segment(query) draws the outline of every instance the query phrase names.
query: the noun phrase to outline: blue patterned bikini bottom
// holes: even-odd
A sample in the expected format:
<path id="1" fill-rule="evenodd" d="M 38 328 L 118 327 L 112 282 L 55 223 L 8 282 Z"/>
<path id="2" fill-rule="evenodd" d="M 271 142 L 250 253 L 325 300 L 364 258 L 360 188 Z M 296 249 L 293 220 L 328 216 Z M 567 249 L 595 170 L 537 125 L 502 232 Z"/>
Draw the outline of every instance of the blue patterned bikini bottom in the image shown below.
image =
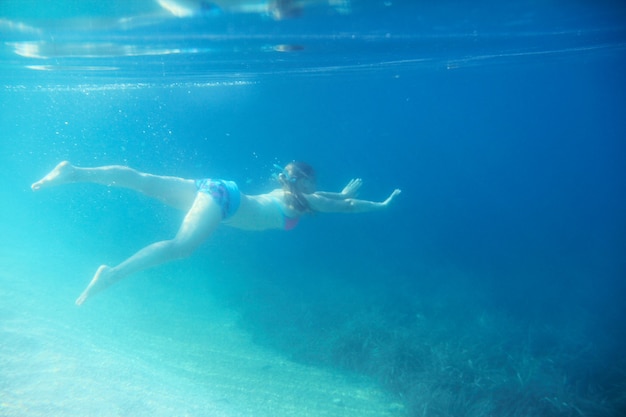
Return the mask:
<path id="1" fill-rule="evenodd" d="M 214 200 L 222 209 L 222 218 L 225 219 L 234 215 L 240 206 L 241 198 L 240 192 L 236 183 L 231 181 L 216 179 L 201 179 L 194 181 L 199 192 L 205 193 L 211 196 Z"/>

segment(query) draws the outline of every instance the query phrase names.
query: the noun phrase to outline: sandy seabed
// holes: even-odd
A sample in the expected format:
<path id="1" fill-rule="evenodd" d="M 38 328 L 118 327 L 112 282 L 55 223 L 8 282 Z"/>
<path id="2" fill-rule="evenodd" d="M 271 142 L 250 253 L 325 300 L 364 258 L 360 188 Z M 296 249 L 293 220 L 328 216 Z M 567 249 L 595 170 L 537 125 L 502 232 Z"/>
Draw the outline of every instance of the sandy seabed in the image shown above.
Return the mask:
<path id="1" fill-rule="evenodd" d="M 208 304 L 208 314 L 201 317 L 180 317 L 181 322 L 189 326 L 190 337 L 179 339 L 166 332 L 131 330 L 117 319 L 88 319 L 107 310 L 95 308 L 91 311 L 75 307 L 67 299 L 54 305 L 52 296 L 45 297 L 32 283 L 39 278 L 33 274 L 44 270 L 31 263 L 24 271 L 19 256 L 3 257 L 4 268 L 0 273 L 0 416 L 179 416 L 395 416 L 404 415 L 403 407 L 388 397 L 368 380 L 294 362 L 275 352 L 256 345 L 236 323 L 236 315 L 223 308 Z"/>

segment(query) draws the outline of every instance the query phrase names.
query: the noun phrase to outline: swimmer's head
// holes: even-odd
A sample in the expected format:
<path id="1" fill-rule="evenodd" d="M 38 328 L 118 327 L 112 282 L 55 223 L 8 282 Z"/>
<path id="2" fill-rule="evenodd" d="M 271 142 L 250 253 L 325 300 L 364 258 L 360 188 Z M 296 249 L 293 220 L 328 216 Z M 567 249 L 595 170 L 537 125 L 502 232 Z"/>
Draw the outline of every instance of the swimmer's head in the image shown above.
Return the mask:
<path id="1" fill-rule="evenodd" d="M 278 176 L 278 178 L 284 188 L 288 189 L 293 192 L 308 194 L 310 194 L 316 191 L 316 176 L 313 167 L 306 163 L 297 161 L 293 161 L 286 166 Z"/>

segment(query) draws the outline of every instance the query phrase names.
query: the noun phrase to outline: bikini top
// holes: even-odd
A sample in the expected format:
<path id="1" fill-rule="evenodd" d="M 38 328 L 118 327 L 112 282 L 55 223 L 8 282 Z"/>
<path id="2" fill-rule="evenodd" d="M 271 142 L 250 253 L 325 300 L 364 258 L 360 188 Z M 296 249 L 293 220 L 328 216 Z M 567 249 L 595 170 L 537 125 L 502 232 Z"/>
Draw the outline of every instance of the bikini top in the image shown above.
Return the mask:
<path id="1" fill-rule="evenodd" d="M 284 223 L 284 230 L 288 231 L 294 229 L 298 224 L 300 220 L 300 217 L 291 217 L 287 215 L 284 211 L 283 206 L 279 200 L 275 197 L 271 197 L 271 198 L 275 203 L 278 207 L 283 217 Z"/>
<path id="2" fill-rule="evenodd" d="M 284 230 L 290 230 L 294 229 L 297 225 L 300 219 L 300 217 L 290 217 L 286 216 L 283 212 L 284 224 Z"/>

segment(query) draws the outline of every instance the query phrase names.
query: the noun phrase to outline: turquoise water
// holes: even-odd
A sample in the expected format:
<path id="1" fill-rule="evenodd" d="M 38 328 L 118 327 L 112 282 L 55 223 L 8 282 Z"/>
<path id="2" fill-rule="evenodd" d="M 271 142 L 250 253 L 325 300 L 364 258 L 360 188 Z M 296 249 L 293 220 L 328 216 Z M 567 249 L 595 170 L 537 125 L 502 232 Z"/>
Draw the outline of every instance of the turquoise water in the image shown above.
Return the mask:
<path id="1" fill-rule="evenodd" d="M 0 161 L 2 165 L 0 217 L 4 232 L 0 241 L 0 415 L 385 416 L 619 416 L 626 408 L 624 317 L 626 232 L 625 103 L 626 12 L 620 2 L 533 2 L 419 5 L 412 2 L 308 2 L 288 16 L 238 8 L 234 1 L 190 6 L 190 16 L 177 17 L 156 2 L 5 2 L 0 2 Z M 353 177 L 364 178 L 361 198 L 383 200 L 396 186 L 404 191 L 395 205 L 385 212 L 354 215 L 320 214 L 304 219 L 294 231 L 245 232 L 223 226 L 188 259 L 141 272 L 77 308 L 73 303 L 101 264 L 116 264 L 151 242 L 172 237 L 183 214 L 128 190 L 77 183 L 33 193 L 29 187 L 63 159 L 84 167 L 119 163 L 152 173 L 190 178 L 213 177 L 233 179 L 246 194 L 272 190 L 275 167 L 295 159 L 308 161 L 317 169 L 320 189 L 339 190 Z"/>

